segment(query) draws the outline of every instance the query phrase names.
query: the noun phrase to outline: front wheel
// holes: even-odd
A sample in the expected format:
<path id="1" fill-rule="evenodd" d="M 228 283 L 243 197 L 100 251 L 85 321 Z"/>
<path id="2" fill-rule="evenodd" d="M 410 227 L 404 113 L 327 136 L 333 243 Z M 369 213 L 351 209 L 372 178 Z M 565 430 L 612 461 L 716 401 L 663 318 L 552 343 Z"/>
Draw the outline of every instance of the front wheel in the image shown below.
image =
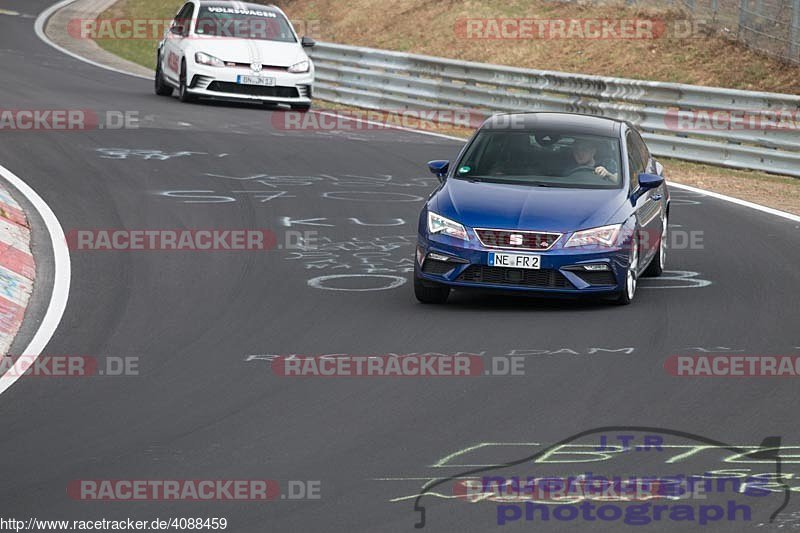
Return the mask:
<path id="1" fill-rule="evenodd" d="M 450 291 L 450 287 L 438 285 L 436 286 L 426 286 L 422 281 L 415 277 L 414 280 L 414 290 L 415 296 L 420 303 L 431 304 L 443 304 L 447 301 Z"/>
<path id="2" fill-rule="evenodd" d="M 626 275 L 624 285 L 617 298 L 615 303 L 619 305 L 627 305 L 632 302 L 636 291 L 638 278 L 637 274 L 638 270 L 639 247 L 638 240 L 634 239 L 631 243 L 632 252 L 631 253 L 630 263 L 626 271 Z"/>
<path id="3" fill-rule="evenodd" d="M 295 105 L 291 105 L 291 108 L 293 111 L 297 111 L 301 113 L 305 113 L 311 110 L 311 104 L 297 104 Z"/>
<path id="4" fill-rule="evenodd" d="M 192 94 L 188 91 L 187 78 L 187 72 L 185 60 L 182 64 L 180 73 L 179 82 L 179 97 L 180 101 L 186 103 L 192 102 L 197 98 Z"/>
<path id="5" fill-rule="evenodd" d="M 161 63 L 160 56 L 158 56 L 154 83 L 155 93 L 160 96 L 171 96 L 173 93 L 173 88 L 164 81 L 163 74 L 161 67 Z"/>
<path id="6" fill-rule="evenodd" d="M 664 271 L 667 251 L 668 235 L 668 221 L 666 215 L 663 219 L 663 223 L 662 232 L 659 241 L 659 249 L 656 256 L 652 260 L 650 264 L 644 273 L 645 276 L 652 277 L 657 277 L 662 275 Z"/>

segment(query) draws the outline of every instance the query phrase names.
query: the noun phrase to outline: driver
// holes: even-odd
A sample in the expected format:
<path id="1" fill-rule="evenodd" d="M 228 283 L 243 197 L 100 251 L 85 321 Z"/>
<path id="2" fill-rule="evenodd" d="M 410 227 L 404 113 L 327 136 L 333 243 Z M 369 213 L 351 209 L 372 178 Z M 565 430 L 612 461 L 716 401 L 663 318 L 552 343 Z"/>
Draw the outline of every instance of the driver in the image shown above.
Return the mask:
<path id="1" fill-rule="evenodd" d="M 597 155 L 598 149 L 597 145 L 587 140 L 576 139 L 571 148 L 571 157 L 566 169 L 568 174 L 573 172 L 582 167 L 588 167 L 593 169 L 594 173 L 610 181 L 615 181 L 617 177 L 616 173 L 612 172 L 595 159 Z"/>

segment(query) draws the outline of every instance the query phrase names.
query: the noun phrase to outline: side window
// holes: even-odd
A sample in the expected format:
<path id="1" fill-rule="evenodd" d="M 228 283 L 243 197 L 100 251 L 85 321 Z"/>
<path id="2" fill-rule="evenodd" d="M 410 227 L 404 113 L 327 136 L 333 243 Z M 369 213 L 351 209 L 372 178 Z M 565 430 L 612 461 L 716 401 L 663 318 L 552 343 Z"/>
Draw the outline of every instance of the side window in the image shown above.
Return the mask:
<path id="1" fill-rule="evenodd" d="M 649 166 L 650 154 L 648 149 L 644 141 L 638 132 L 639 131 L 633 130 L 633 142 L 640 154 L 640 158 L 644 163 L 645 167 L 645 171 L 647 171 L 647 167 Z"/>
<path id="2" fill-rule="evenodd" d="M 638 186 L 638 174 L 645 172 L 646 161 L 643 158 L 643 153 L 640 146 L 637 145 L 635 132 L 629 131 L 626 137 L 626 144 L 628 159 L 628 163 L 630 175 L 630 190 L 635 190 Z"/>
<path id="3" fill-rule="evenodd" d="M 192 3 L 187 3 L 178 13 L 175 18 L 172 25 L 175 26 L 183 26 L 183 36 L 188 36 L 190 29 L 194 6 Z"/>

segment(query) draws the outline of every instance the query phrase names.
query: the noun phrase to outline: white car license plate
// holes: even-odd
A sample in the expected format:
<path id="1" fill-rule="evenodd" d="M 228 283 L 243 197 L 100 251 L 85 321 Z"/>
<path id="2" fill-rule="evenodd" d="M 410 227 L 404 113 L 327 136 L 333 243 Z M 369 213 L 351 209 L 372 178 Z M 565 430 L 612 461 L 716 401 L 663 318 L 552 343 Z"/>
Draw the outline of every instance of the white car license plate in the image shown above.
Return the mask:
<path id="1" fill-rule="evenodd" d="M 244 75 L 239 75 L 236 81 L 240 84 L 254 85 L 265 86 L 275 86 L 275 81 L 276 81 L 274 77 L 267 77 Z"/>
<path id="2" fill-rule="evenodd" d="M 539 255 L 496 253 L 491 251 L 488 255 L 488 262 L 489 266 L 512 268 L 531 269 L 541 269 L 540 263 L 541 259 Z"/>

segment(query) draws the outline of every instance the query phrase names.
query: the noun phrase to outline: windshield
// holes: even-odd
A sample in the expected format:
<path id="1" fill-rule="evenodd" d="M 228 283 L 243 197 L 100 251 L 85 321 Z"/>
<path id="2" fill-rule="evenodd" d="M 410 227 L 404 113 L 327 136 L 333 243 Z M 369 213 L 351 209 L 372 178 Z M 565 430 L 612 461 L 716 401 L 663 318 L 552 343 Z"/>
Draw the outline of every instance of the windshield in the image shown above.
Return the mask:
<path id="1" fill-rule="evenodd" d="M 460 179 L 552 187 L 610 189 L 621 187 L 619 142 L 616 138 L 590 135 L 583 135 L 541 131 L 496 131 L 486 130 L 479 133 L 467 150 L 456 169 L 455 178 Z"/>
<path id="2" fill-rule="evenodd" d="M 279 13 L 270 10 L 242 9 L 226 6 L 201 6 L 196 27 L 196 33 L 200 35 L 287 42 L 296 42 L 295 36 L 288 21 Z"/>

